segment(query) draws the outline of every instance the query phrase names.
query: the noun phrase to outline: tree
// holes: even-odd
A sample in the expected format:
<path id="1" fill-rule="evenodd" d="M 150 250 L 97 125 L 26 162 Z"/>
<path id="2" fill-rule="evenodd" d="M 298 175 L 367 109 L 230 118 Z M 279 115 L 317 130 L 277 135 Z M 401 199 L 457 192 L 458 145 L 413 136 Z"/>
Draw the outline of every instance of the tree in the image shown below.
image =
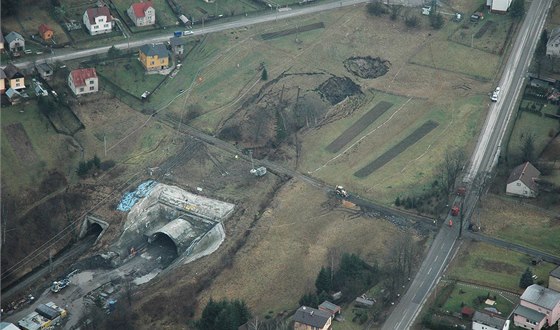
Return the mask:
<path id="1" fill-rule="evenodd" d="M 321 267 L 321 269 L 319 273 L 315 282 L 315 286 L 318 294 L 322 292 L 330 292 L 332 284 L 331 279 L 332 272 L 330 268 Z"/>
<path id="2" fill-rule="evenodd" d="M 261 80 L 265 81 L 268 80 L 268 74 L 266 68 L 263 67 L 263 69 L 261 75 Z"/>
<path id="3" fill-rule="evenodd" d="M 442 28 L 444 24 L 444 20 L 443 16 L 439 13 L 435 13 L 433 11 L 430 15 L 430 24 L 434 29 L 438 30 Z"/>
<path id="4" fill-rule="evenodd" d="M 511 16 L 515 18 L 522 18 L 525 13 L 525 7 L 524 0 L 513 0 L 510 7 Z"/>
<path id="5" fill-rule="evenodd" d="M 107 57 L 110 59 L 114 59 L 120 56 L 121 54 L 121 50 L 117 49 L 114 45 L 110 47 L 107 53 Z"/>
<path id="6" fill-rule="evenodd" d="M 527 161 L 532 162 L 536 161 L 534 151 L 535 153 L 534 140 L 534 134 L 532 133 L 525 133 L 523 135 L 521 149 L 521 159 L 523 162 Z"/>
<path id="7" fill-rule="evenodd" d="M 306 306 L 314 308 L 318 308 L 319 302 L 318 296 L 314 293 L 306 293 L 300 298 L 299 303 L 300 306 Z"/>
<path id="8" fill-rule="evenodd" d="M 539 41 L 535 50 L 535 58 L 537 66 L 537 73 L 540 78 L 542 63 L 546 57 L 546 48 L 548 41 L 548 35 L 546 29 L 541 33 L 541 35 Z"/>
<path id="9" fill-rule="evenodd" d="M 523 289 L 525 289 L 531 285 L 534 284 L 532 271 L 528 268 L 527 268 L 520 278 L 519 287 Z"/>
<path id="10" fill-rule="evenodd" d="M 418 16 L 414 15 L 410 15 L 412 16 L 407 16 L 405 19 L 405 23 L 407 27 L 412 28 L 418 27 L 419 25 L 419 20 Z"/>
<path id="11" fill-rule="evenodd" d="M 98 169 L 100 168 L 101 162 L 100 158 L 96 155 L 94 155 L 94 157 L 92 159 L 92 164 Z"/>
<path id="12" fill-rule="evenodd" d="M 441 173 L 441 180 L 442 188 L 447 196 L 452 190 L 458 177 L 462 170 L 466 162 L 466 155 L 462 149 L 453 149 L 455 150 L 448 149 L 445 154 L 443 163 L 440 165 L 439 169 Z"/>
<path id="13" fill-rule="evenodd" d="M 3 0 L 0 2 L 1 4 L 1 17 L 8 17 L 17 15 L 17 14 L 19 10 L 19 0 Z"/>
<path id="14" fill-rule="evenodd" d="M 403 6 L 399 5 L 391 5 L 390 8 L 390 19 L 394 21 L 397 20 L 397 19 L 399 15 L 401 10 L 402 10 Z"/>
<path id="15" fill-rule="evenodd" d="M 377 1 L 372 2 L 368 3 L 367 7 L 367 11 L 369 15 L 375 16 L 379 16 L 383 15 L 387 13 L 387 10 L 385 6 L 381 3 Z"/>
<path id="16" fill-rule="evenodd" d="M 197 327 L 202 330 L 237 330 L 239 326 L 248 322 L 251 317 L 250 311 L 244 302 L 240 300 L 234 300 L 230 301 L 226 299 L 217 302 L 212 299 L 211 298 L 203 311 L 201 318 L 197 323 Z"/>

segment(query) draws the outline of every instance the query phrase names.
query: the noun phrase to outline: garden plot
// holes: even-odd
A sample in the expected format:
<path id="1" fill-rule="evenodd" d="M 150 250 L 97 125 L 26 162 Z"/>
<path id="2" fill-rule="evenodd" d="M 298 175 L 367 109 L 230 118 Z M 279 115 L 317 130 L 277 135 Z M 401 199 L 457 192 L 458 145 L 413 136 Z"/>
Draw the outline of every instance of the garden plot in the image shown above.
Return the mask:
<path id="1" fill-rule="evenodd" d="M 369 175 L 386 164 L 427 135 L 439 125 L 439 123 L 432 121 L 426 121 L 423 125 L 419 127 L 413 132 L 397 144 L 373 161 L 353 174 L 356 176 L 359 177 L 365 177 Z"/>
<path id="2" fill-rule="evenodd" d="M 326 147 L 327 150 L 331 152 L 336 153 L 360 134 L 370 125 L 374 122 L 390 108 L 394 104 L 384 101 L 382 101 L 377 104 L 369 111 L 359 119 L 350 127 L 343 132 L 339 137 Z"/>
<path id="3" fill-rule="evenodd" d="M 6 136 L 12 147 L 12 149 L 18 157 L 21 163 L 26 164 L 33 163 L 37 161 L 38 157 L 29 138 L 25 129 L 21 123 L 14 123 L 16 124 L 11 124 L 4 127 L 5 132 Z"/>
<path id="4" fill-rule="evenodd" d="M 268 40 L 281 37 L 303 32 L 312 31 L 312 30 L 324 28 L 325 26 L 323 22 L 318 22 L 320 23 L 316 23 L 307 25 L 300 27 L 293 28 L 280 31 L 262 34 L 261 37 L 264 40 Z"/>

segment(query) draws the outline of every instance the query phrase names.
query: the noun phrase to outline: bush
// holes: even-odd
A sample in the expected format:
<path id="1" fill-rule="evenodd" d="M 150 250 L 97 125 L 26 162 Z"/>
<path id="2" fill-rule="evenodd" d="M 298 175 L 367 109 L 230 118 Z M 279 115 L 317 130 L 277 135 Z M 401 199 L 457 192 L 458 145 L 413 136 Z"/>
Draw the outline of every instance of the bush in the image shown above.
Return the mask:
<path id="1" fill-rule="evenodd" d="M 367 11 L 369 15 L 376 16 L 381 16 L 387 13 L 387 10 L 383 4 L 379 2 L 369 2 L 367 6 Z"/>
<path id="2" fill-rule="evenodd" d="M 238 126 L 230 126 L 225 128 L 219 133 L 219 137 L 222 139 L 230 141 L 237 141 L 241 140 L 242 136 L 240 127 Z"/>
<path id="3" fill-rule="evenodd" d="M 430 17 L 430 24 L 432 27 L 433 28 L 437 30 L 442 28 L 444 24 L 444 20 L 443 16 L 439 13 L 435 14 L 431 14 Z"/>
<path id="4" fill-rule="evenodd" d="M 414 15 L 412 15 L 405 18 L 405 22 L 406 26 L 410 28 L 414 28 L 419 26 L 419 20 L 418 16 Z"/>

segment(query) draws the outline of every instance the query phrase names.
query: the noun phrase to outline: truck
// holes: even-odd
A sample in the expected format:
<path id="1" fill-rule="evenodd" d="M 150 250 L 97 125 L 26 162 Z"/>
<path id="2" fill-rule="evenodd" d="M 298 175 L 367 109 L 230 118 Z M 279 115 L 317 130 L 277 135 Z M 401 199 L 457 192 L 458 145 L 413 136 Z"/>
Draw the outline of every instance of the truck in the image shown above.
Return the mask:
<path id="1" fill-rule="evenodd" d="M 67 278 L 65 278 L 59 281 L 53 281 L 50 288 L 50 291 L 54 293 L 58 293 L 59 292 L 70 284 L 70 280 Z"/>
<path id="2" fill-rule="evenodd" d="M 451 208 L 451 214 L 452 216 L 456 216 L 459 215 L 460 210 L 459 206 L 456 205 Z"/>
<path id="3" fill-rule="evenodd" d="M 345 190 L 343 186 L 338 185 L 335 187 L 335 191 L 336 195 L 342 198 L 346 198 L 350 196 L 349 195 L 347 191 Z"/>

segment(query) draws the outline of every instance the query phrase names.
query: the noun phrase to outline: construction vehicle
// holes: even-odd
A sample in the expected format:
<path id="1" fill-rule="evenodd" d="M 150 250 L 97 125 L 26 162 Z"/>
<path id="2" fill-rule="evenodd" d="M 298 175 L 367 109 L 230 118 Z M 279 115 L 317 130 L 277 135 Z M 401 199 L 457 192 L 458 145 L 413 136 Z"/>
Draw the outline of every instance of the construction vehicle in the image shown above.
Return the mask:
<path id="1" fill-rule="evenodd" d="M 335 194 L 342 198 L 346 198 L 350 196 L 349 195 L 347 191 L 345 190 L 343 186 L 337 185 L 335 189 Z"/>
<path id="2" fill-rule="evenodd" d="M 451 208 L 451 214 L 452 216 L 456 216 L 459 215 L 460 210 L 459 206 L 456 206 L 456 205 Z"/>
<path id="3" fill-rule="evenodd" d="M 448 226 L 451 227 L 453 226 L 453 222 L 451 218 L 448 223 Z"/>
<path id="4" fill-rule="evenodd" d="M 67 278 L 65 278 L 59 281 L 53 281 L 53 282 L 50 288 L 51 292 L 56 293 L 58 293 L 59 292 L 70 284 L 70 280 Z"/>

